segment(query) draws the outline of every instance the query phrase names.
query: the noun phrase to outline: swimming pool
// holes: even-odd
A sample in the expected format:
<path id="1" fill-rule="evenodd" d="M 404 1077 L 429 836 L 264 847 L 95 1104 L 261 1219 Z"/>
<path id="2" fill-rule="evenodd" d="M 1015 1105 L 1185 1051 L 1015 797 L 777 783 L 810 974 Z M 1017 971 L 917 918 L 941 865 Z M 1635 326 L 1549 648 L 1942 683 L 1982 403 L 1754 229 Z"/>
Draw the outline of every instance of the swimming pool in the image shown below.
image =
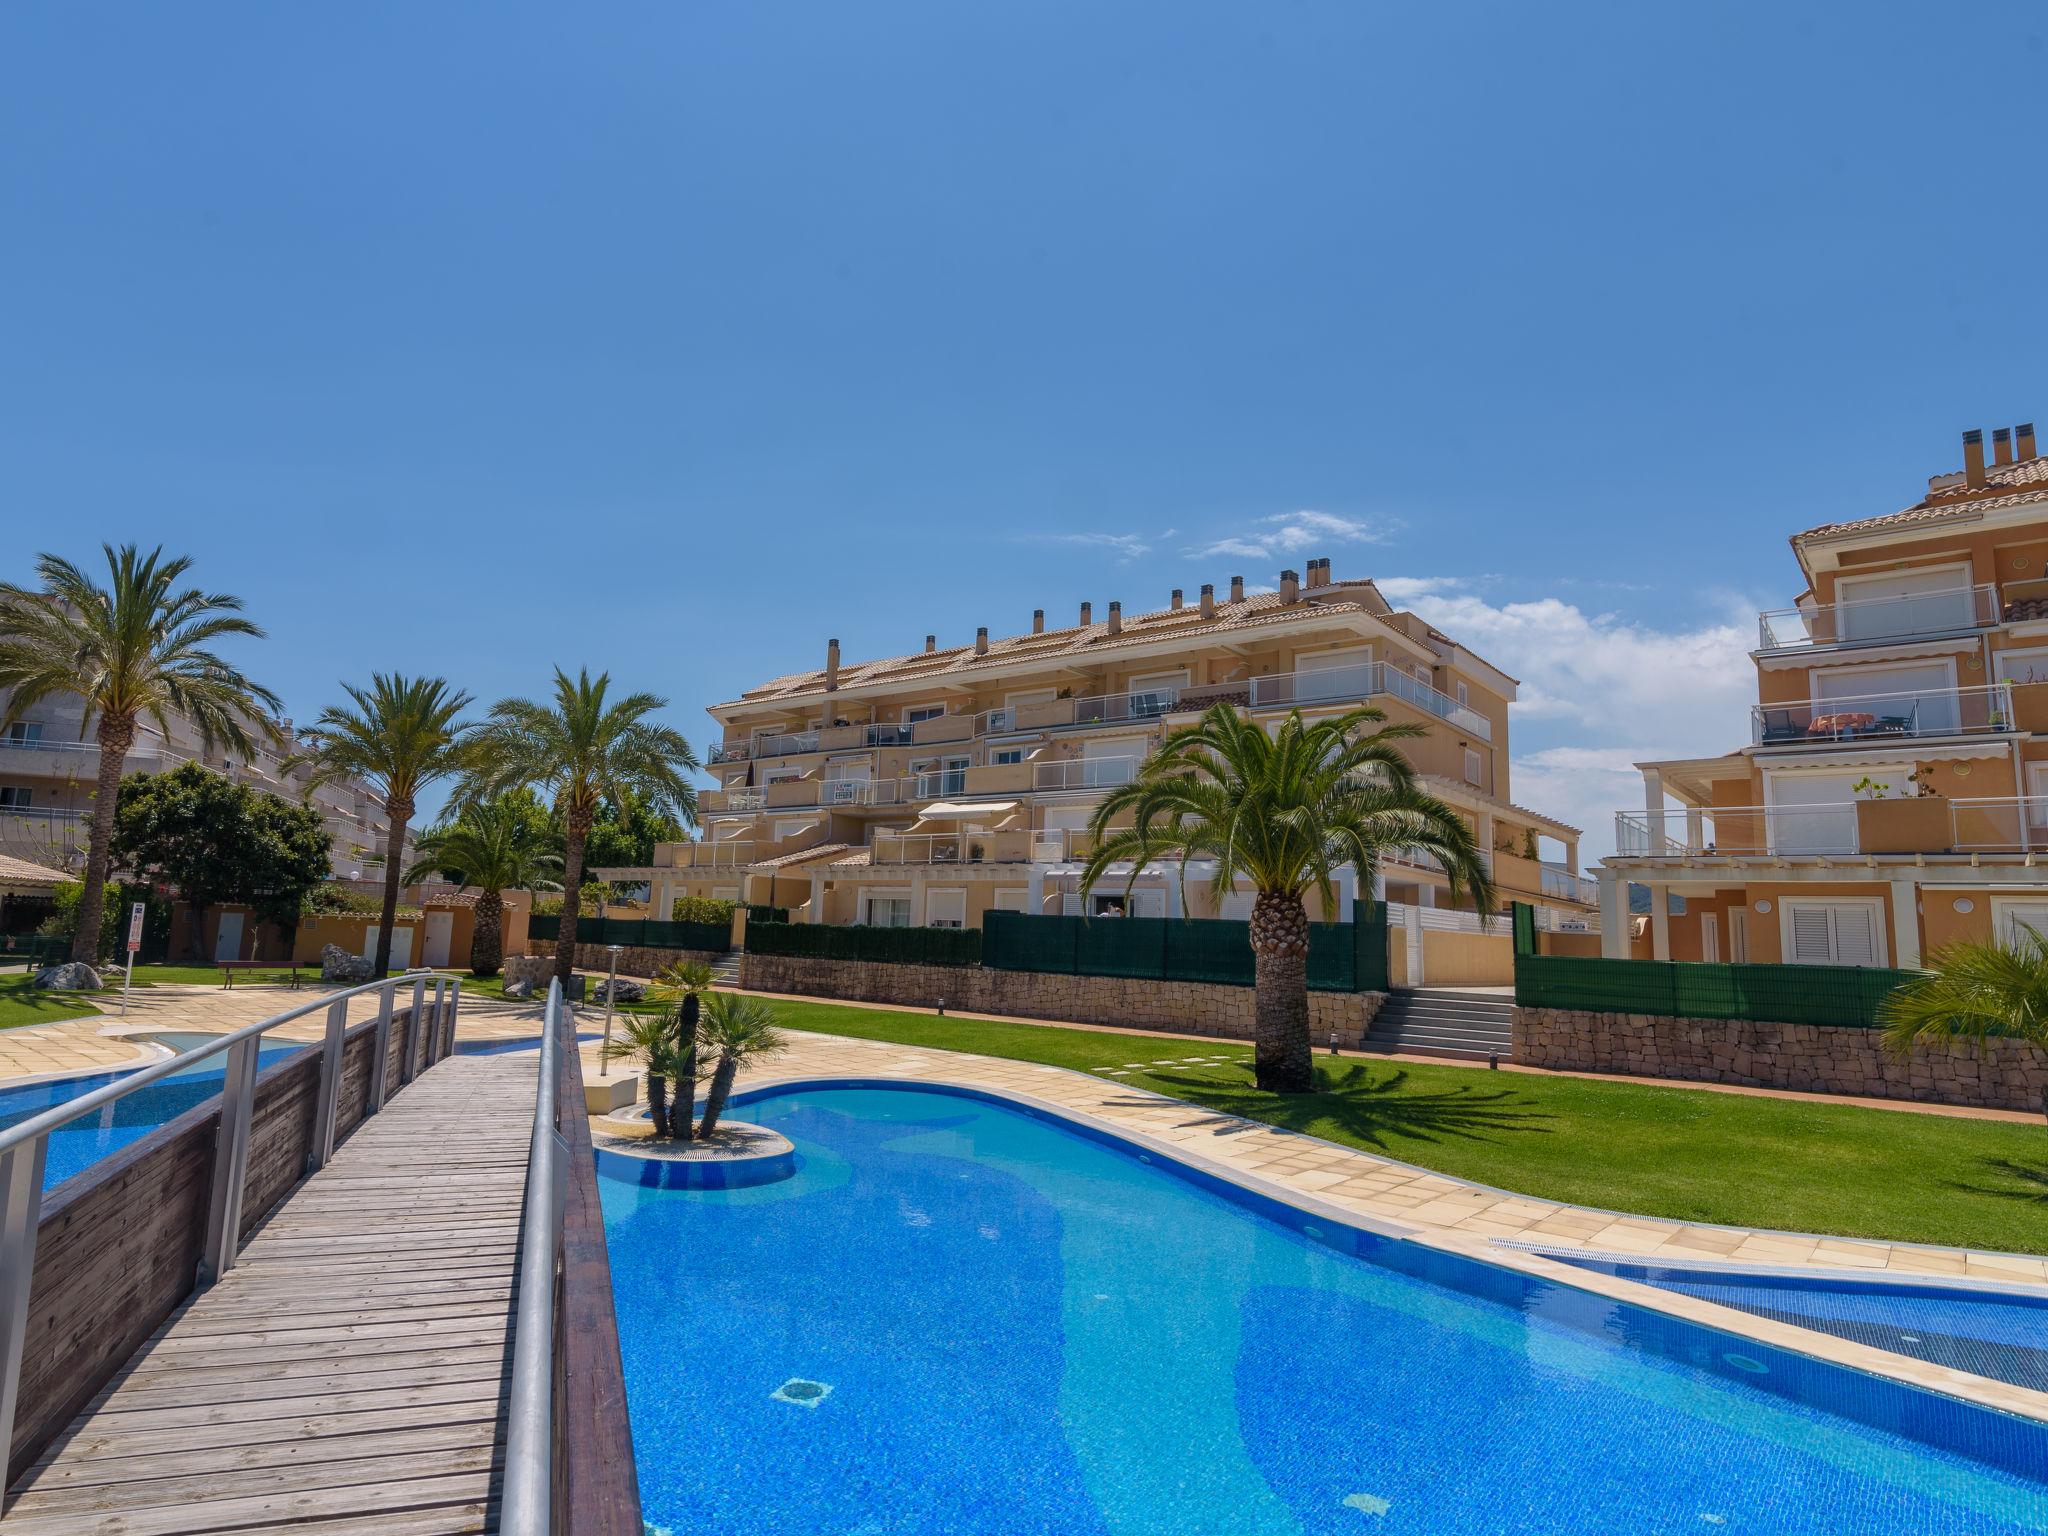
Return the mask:
<path id="1" fill-rule="evenodd" d="M 810 1085 L 751 1098 L 733 1113 L 780 1130 L 800 1154 L 793 1178 L 746 1189 L 682 1190 L 601 1177 L 644 1513 L 654 1528 L 850 1536 L 1172 1533 L 1177 1535 L 1801 1532 L 1821 1536 L 2048 1532 L 2048 1427 L 1881 1381 L 1500 1268 L 1342 1226 L 978 1095 L 889 1086 Z"/>
<path id="2" fill-rule="evenodd" d="M 46 1191 L 81 1172 L 101 1158 L 132 1143 L 220 1091 L 225 1072 L 226 1053 L 220 1053 L 135 1092 L 50 1135 L 43 1186 Z M 128 1074 L 133 1068 L 0 1089 L 0 1131 L 60 1104 L 67 1103 Z M 267 1067 L 306 1047 L 295 1041 L 262 1046 L 258 1064 Z M 168 1034 L 153 1037 L 176 1050 L 213 1036 Z"/>
<path id="3" fill-rule="evenodd" d="M 1561 1253 L 1550 1256 L 1590 1269 L 1708 1300 L 1736 1309 L 2048 1393 L 2048 1294 L 1951 1284 L 1833 1275 L 1755 1273 L 1729 1269 L 1677 1267 Z"/>

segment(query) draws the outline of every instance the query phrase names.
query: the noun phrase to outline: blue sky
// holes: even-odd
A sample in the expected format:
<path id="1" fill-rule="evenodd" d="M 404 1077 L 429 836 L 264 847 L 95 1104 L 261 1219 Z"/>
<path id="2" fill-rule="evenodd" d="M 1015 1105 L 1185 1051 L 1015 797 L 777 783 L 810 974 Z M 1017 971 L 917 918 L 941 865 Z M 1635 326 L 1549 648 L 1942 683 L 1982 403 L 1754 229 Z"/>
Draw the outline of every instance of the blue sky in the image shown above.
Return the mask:
<path id="1" fill-rule="evenodd" d="M 0 568 L 131 538 L 188 551 L 273 632 L 247 659 L 305 717 L 376 667 L 445 672 L 484 699 L 538 689 L 557 660 L 667 693 L 679 724 L 701 736 L 704 705 L 761 676 L 819 662 L 828 634 L 862 657 L 1119 598 L 1134 608 L 1241 570 L 1257 584 L 1312 554 L 1386 578 L 1531 686 L 1516 728 L 1517 799 L 1583 818 L 1627 798 L 1629 756 L 1732 746 L 1742 723 L 1744 612 L 1794 595 L 1786 534 L 1816 522 L 1895 509 L 1957 460 L 1960 430 L 2048 416 L 2041 81 L 2048 16 L 2029 6 L 1397 6 L 1356 3 L 661 4 L 104 7 L 16 3 L 0 14 Z"/>

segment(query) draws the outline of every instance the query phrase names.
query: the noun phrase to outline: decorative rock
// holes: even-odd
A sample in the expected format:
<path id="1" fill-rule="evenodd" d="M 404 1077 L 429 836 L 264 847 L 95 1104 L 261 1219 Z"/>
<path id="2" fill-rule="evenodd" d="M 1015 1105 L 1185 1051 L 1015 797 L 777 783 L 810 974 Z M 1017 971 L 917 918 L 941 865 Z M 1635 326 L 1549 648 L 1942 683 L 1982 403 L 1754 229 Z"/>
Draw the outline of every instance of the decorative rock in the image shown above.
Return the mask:
<path id="1" fill-rule="evenodd" d="M 62 963 L 37 972 L 34 983 L 36 987 L 51 990 L 74 991 L 98 990 L 102 985 L 101 976 L 90 966 L 76 961 Z"/>
<path id="2" fill-rule="evenodd" d="M 533 991 L 544 992 L 555 967 L 552 955 L 507 956 L 502 962 L 502 972 L 508 989 L 513 984 L 523 982 Z"/>
<path id="3" fill-rule="evenodd" d="M 502 995 L 508 1000 L 529 1000 L 535 993 L 535 983 L 527 978 L 517 981 L 507 982 L 502 989 Z"/>
<path id="4" fill-rule="evenodd" d="M 326 982 L 353 984 L 370 981 L 373 975 L 373 963 L 370 959 L 353 954 L 330 942 L 321 951 L 321 979 Z"/>
<path id="5" fill-rule="evenodd" d="M 645 986 L 639 982 L 621 978 L 617 982 L 613 1000 L 623 1003 L 640 1001 L 645 996 Z M 605 1003 L 608 999 L 608 981 L 598 980 L 591 990 L 590 996 L 593 1003 Z"/>

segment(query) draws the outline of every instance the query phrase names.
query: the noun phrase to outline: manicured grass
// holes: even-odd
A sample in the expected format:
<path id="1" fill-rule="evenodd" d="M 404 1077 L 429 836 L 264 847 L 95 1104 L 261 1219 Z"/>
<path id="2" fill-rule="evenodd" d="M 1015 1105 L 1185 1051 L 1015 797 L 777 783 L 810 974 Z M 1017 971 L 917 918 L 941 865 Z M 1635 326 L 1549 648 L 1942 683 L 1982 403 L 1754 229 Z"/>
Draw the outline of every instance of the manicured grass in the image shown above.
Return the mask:
<path id="1" fill-rule="evenodd" d="M 1093 1070 L 1145 1063 L 1126 1077 L 1111 1079 L 1468 1179 L 1543 1198 L 1673 1219 L 2042 1253 L 2048 1250 L 2048 1124 L 1978 1120 L 1587 1079 L 1318 1054 L 1319 1092 L 1294 1099 L 1262 1094 L 1251 1084 L 1248 1046 L 970 1020 L 823 1004 L 774 1003 L 789 1028 Z M 1196 1067 L 1173 1064 L 1182 1057 L 1229 1055 L 1230 1064 Z"/>
<path id="2" fill-rule="evenodd" d="M 49 1023 L 96 1014 L 99 1010 L 83 994 L 46 991 L 35 988 L 27 974 L 16 974 L 0 978 L 0 1029 L 24 1025 Z"/>
<path id="3" fill-rule="evenodd" d="M 217 966 L 202 964 L 166 964 L 137 965 L 133 975 L 133 984 L 137 987 L 161 984 L 222 986 L 223 973 Z M 281 964 L 274 969 L 266 965 L 253 969 L 235 971 L 234 986 L 283 985 L 290 979 L 291 967 Z M 101 971 L 101 976 L 111 990 L 119 991 L 125 972 L 121 965 L 110 965 Z M 315 964 L 299 966 L 298 974 L 302 986 L 308 979 L 318 982 L 319 966 Z"/>

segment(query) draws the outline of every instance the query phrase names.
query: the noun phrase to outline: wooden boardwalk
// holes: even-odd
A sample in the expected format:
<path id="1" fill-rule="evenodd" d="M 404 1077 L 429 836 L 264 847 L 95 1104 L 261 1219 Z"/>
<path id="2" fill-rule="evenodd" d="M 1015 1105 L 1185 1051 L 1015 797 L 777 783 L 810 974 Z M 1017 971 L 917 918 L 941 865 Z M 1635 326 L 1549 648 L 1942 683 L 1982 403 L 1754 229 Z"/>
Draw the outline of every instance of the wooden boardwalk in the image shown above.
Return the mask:
<path id="1" fill-rule="evenodd" d="M 247 1243 L 229 1276 L 182 1307 L 17 1483 L 0 1521 L 5 1536 L 166 1536 L 283 1531 L 310 1536 L 443 1536 L 492 1530 L 504 1447 L 504 1389 L 510 1363 L 516 1250 L 536 1091 L 537 1054 L 451 1057 L 427 1071 L 352 1134 L 327 1167 L 299 1188 Z"/>

